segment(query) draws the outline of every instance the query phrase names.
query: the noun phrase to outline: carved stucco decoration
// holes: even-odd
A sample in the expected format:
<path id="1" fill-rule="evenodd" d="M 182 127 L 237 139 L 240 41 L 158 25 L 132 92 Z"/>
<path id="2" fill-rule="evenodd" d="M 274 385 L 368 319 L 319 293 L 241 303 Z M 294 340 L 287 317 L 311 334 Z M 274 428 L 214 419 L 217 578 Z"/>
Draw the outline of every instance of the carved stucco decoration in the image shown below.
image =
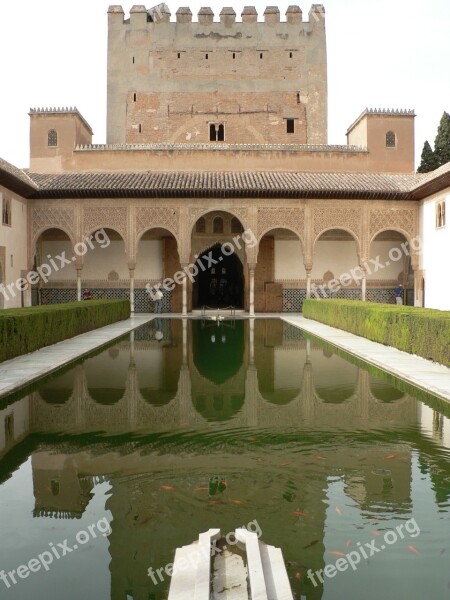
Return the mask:
<path id="1" fill-rule="evenodd" d="M 303 208 L 262 207 L 258 207 L 257 212 L 257 220 L 258 238 L 271 229 L 282 228 L 291 230 L 298 234 L 298 235 L 303 242 L 304 236 L 305 216 Z"/>
<path id="2" fill-rule="evenodd" d="M 84 235 L 88 235 L 100 228 L 109 228 L 119 232 L 127 246 L 128 236 L 127 220 L 128 212 L 127 207 L 107 206 L 103 206 L 101 207 L 85 207 L 83 213 L 83 229 Z"/>
<path id="3" fill-rule="evenodd" d="M 412 208 L 390 209 L 371 209 L 369 217 L 369 239 L 372 240 L 379 233 L 384 230 L 393 229 L 405 233 L 410 237 L 415 237 L 417 230 L 417 207 Z"/>
<path id="4" fill-rule="evenodd" d="M 152 228 L 165 228 L 172 233 L 179 242 L 180 216 L 179 208 L 175 207 L 136 207 L 136 240 L 138 240 L 144 232 Z"/>
<path id="5" fill-rule="evenodd" d="M 75 239 L 75 213 L 73 208 L 66 208 L 54 206 L 35 206 L 32 211 L 32 222 L 33 244 L 35 244 L 39 235 L 44 231 L 48 229 L 55 228 L 61 229 L 67 233 L 73 242 Z"/>
<path id="6" fill-rule="evenodd" d="M 313 209 L 314 233 L 314 239 L 317 239 L 320 234 L 325 231 L 331 229 L 343 229 L 353 233 L 359 245 L 361 241 L 362 219 L 362 210 L 360 207 L 350 208 L 330 207 L 322 206 Z"/>

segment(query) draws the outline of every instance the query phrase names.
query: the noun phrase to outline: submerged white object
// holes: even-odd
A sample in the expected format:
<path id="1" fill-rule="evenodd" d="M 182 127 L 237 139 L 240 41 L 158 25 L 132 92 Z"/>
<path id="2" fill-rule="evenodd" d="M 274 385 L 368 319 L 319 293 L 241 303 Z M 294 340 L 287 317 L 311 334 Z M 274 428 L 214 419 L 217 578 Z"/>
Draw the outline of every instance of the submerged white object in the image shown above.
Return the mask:
<path id="1" fill-rule="evenodd" d="M 258 539 L 258 535 L 243 528 L 235 531 L 235 539 L 237 543 L 233 544 L 221 537 L 220 529 L 211 529 L 207 532 L 200 534 L 198 542 L 176 549 L 172 578 L 168 600 L 232 600 L 294 600 L 283 558 L 281 549 L 266 544 Z"/>

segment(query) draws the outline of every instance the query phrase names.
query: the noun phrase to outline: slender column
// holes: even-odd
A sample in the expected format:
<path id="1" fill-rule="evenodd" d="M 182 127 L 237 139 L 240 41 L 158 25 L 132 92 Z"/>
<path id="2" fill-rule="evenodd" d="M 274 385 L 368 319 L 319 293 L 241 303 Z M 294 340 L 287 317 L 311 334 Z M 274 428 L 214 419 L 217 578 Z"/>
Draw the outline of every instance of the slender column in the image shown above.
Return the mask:
<path id="1" fill-rule="evenodd" d="M 135 270 L 133 266 L 133 268 L 129 267 L 130 279 L 130 300 L 131 312 L 134 313 L 135 311 Z"/>
<path id="2" fill-rule="evenodd" d="M 255 301 L 255 265 L 249 265 L 250 284 L 249 288 L 249 312 L 250 316 L 254 316 L 255 314 L 255 305 L 254 307 Z"/>
<path id="3" fill-rule="evenodd" d="M 249 318 L 249 326 L 250 348 L 250 365 L 254 365 L 254 355 L 255 357 L 254 348 L 254 335 L 255 323 L 255 319 L 251 318 L 250 320 Z"/>
<path id="4" fill-rule="evenodd" d="M 78 268 L 76 269 L 77 275 L 77 301 L 81 301 L 82 299 L 81 293 L 82 285 L 81 272 L 82 274 L 82 268 Z"/>
<path id="5" fill-rule="evenodd" d="M 182 286 L 182 315 L 185 316 L 187 315 L 187 276 L 188 275 L 184 274 Z"/>
<path id="6" fill-rule="evenodd" d="M 361 299 L 362 301 L 366 301 L 366 274 L 363 270 L 363 274 L 361 282 Z"/>
<path id="7" fill-rule="evenodd" d="M 306 298 L 309 299 L 311 298 L 311 269 L 307 269 L 306 272 L 307 281 L 306 282 L 307 287 L 306 290 Z"/>
<path id="8" fill-rule="evenodd" d="M 187 318 L 183 319 L 182 318 L 183 336 L 183 364 L 186 365 L 187 363 Z"/>

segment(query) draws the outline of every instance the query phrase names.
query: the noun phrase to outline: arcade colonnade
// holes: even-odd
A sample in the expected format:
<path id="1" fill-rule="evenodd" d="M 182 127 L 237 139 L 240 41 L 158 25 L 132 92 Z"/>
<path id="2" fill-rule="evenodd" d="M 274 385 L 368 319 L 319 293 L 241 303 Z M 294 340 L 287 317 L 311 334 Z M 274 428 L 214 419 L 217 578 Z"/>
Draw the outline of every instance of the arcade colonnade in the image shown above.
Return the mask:
<path id="1" fill-rule="evenodd" d="M 185 314 L 194 308 L 192 300 L 192 280 L 182 272 L 195 262 L 197 256 L 217 244 L 232 243 L 243 266 L 245 283 L 244 308 L 250 312 L 299 311 L 303 297 L 316 296 L 321 285 L 330 286 L 345 273 L 352 271 L 358 276 L 335 292 L 335 296 L 366 300 L 393 301 L 392 288 L 400 283 L 414 291 L 411 304 L 422 305 L 421 276 L 419 269 L 419 249 L 415 242 L 419 234 L 419 207 L 416 201 L 358 200 L 314 200 L 216 199 L 85 199 L 72 200 L 32 200 L 29 209 L 29 270 L 64 251 L 71 263 L 39 283 L 42 302 L 55 302 L 82 299 L 84 288 L 94 289 L 97 297 L 130 299 L 132 311 L 149 311 L 145 286 L 180 274 L 165 310 Z M 111 242 L 109 246 L 95 242 L 95 233 L 104 230 Z M 74 253 L 74 248 L 81 249 L 89 236 L 93 242 L 84 255 Z M 27 303 L 32 303 L 32 290 L 26 290 Z M 392 249 L 396 258 L 389 261 Z"/>

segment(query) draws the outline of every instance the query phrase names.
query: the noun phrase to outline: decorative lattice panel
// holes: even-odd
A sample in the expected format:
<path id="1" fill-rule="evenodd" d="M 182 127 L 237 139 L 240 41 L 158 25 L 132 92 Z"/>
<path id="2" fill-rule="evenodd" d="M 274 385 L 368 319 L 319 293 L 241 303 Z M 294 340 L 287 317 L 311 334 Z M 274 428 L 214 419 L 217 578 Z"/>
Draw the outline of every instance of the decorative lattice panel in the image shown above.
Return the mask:
<path id="1" fill-rule="evenodd" d="M 368 289 L 366 295 L 366 299 L 371 302 L 386 303 L 394 304 L 396 303 L 394 291 L 389 289 Z"/>
<path id="2" fill-rule="evenodd" d="M 149 295 L 146 289 L 135 289 L 135 313 L 154 313 L 154 304 Z M 163 297 L 161 307 L 161 313 L 171 313 L 171 299 L 172 293 L 168 291 L 163 291 L 164 296 Z"/>
<path id="3" fill-rule="evenodd" d="M 41 290 L 41 300 L 42 304 L 60 304 L 69 302 L 73 302 L 77 300 L 77 293 L 76 289 L 57 289 L 47 288 Z"/>
<path id="4" fill-rule="evenodd" d="M 283 289 L 283 312 L 301 312 L 302 310 L 303 302 L 306 298 L 306 289 Z"/>

